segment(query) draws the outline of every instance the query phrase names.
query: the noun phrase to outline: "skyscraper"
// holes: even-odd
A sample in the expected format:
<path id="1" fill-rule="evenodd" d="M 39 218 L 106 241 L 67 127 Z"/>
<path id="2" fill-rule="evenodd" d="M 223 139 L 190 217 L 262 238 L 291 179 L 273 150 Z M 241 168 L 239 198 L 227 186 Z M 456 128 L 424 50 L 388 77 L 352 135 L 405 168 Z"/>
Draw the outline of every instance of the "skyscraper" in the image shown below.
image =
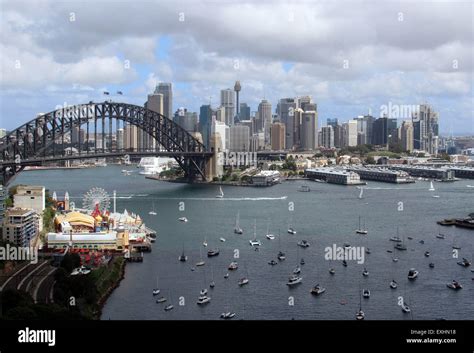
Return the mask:
<path id="1" fill-rule="evenodd" d="M 164 95 L 161 93 L 152 93 L 154 94 L 149 94 L 147 100 L 146 104 L 146 108 L 156 112 L 160 114 L 164 114 Z M 168 118 L 172 118 L 169 114 Z"/>
<path id="2" fill-rule="evenodd" d="M 349 120 L 349 121 L 343 124 L 343 134 L 344 146 L 356 146 L 357 144 L 357 135 L 358 137 L 357 128 L 357 121 L 353 120 Z"/>
<path id="3" fill-rule="evenodd" d="M 240 121 L 245 120 L 249 120 L 251 116 L 250 111 L 250 107 L 245 103 L 240 103 L 240 108 L 239 113 Z"/>
<path id="4" fill-rule="evenodd" d="M 203 142 L 204 145 L 208 148 L 209 148 L 212 119 L 213 115 L 215 116 L 215 114 L 210 105 L 202 105 L 200 108 L 199 120 L 198 129 L 201 134 Z"/>
<path id="5" fill-rule="evenodd" d="M 334 131 L 333 126 L 329 125 L 330 126 L 322 127 L 321 132 L 321 137 L 320 146 L 323 146 L 327 148 L 333 148 L 334 146 Z"/>
<path id="6" fill-rule="evenodd" d="M 273 123 L 271 127 L 271 149 L 275 151 L 285 150 L 285 125 L 280 122 L 276 122 L 278 123 Z"/>
<path id="7" fill-rule="evenodd" d="M 318 145 L 318 125 L 317 112 L 314 110 L 303 111 L 302 115 L 300 129 L 300 150 L 314 150 Z"/>
<path id="8" fill-rule="evenodd" d="M 400 133 L 399 132 L 400 138 L 400 142 L 403 150 L 411 152 L 414 148 L 413 133 L 413 123 L 410 121 L 403 121 L 399 129 Z"/>
<path id="9" fill-rule="evenodd" d="M 233 125 L 234 121 L 235 111 L 235 97 L 234 92 L 230 89 L 223 89 L 225 90 L 221 90 L 221 105 L 225 110 L 225 121 L 226 125 L 230 126 Z"/>
<path id="10" fill-rule="evenodd" d="M 438 113 L 434 111 L 430 105 L 426 104 L 421 104 L 419 107 L 419 111 L 412 116 L 412 119 L 414 127 L 414 148 L 420 150 L 436 155 L 438 147 L 438 138 L 439 130 Z"/>
<path id="11" fill-rule="evenodd" d="M 160 82 L 156 87 L 155 92 L 153 93 L 157 94 L 158 93 L 163 95 L 163 113 L 167 118 L 172 119 L 173 115 L 173 100 L 172 87 L 172 83 L 168 83 Z"/>
<path id="12" fill-rule="evenodd" d="M 270 132 L 272 121 L 272 107 L 271 103 L 267 100 L 263 99 L 260 103 L 258 107 L 259 119 L 261 119 L 263 125 L 264 139 L 265 146 L 269 149 L 271 145 L 271 141 Z"/>
<path id="13" fill-rule="evenodd" d="M 235 152 L 248 152 L 250 145 L 250 130 L 248 126 L 240 125 L 234 125 L 229 127 L 230 139 L 229 137 L 230 143 L 230 151 Z"/>
<path id="14" fill-rule="evenodd" d="M 296 108 L 296 103 L 294 98 L 283 98 L 278 101 L 277 107 L 277 113 L 279 117 L 280 122 L 285 123 L 285 131 L 286 137 L 285 135 L 286 142 L 285 140 L 285 145 L 287 149 L 293 149 L 295 141 L 295 133 L 294 112 Z"/>

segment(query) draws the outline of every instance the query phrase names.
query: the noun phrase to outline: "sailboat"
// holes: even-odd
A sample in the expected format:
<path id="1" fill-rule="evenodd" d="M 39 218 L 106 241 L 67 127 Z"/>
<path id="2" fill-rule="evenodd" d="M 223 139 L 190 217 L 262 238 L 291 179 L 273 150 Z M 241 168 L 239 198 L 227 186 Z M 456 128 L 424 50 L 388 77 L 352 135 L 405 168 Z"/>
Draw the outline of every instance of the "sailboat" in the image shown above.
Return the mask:
<path id="1" fill-rule="evenodd" d="M 431 180 L 430 185 L 429 191 L 435 191 L 434 185 L 433 184 L 433 180 L 432 182 Z"/>
<path id="2" fill-rule="evenodd" d="M 297 233 L 296 231 L 292 226 L 291 222 L 290 222 L 288 227 L 288 231 L 286 231 L 290 234 L 294 234 L 293 235 Z"/>
<path id="3" fill-rule="evenodd" d="M 205 238 L 202 245 L 205 247 L 209 246 L 208 245 L 207 241 L 207 237 L 205 237 Z"/>
<path id="4" fill-rule="evenodd" d="M 174 307 L 171 302 L 171 291 L 169 291 L 170 302 L 171 303 L 167 305 L 164 309 L 164 311 L 169 311 L 173 309 Z"/>
<path id="5" fill-rule="evenodd" d="M 187 257 L 184 252 L 184 244 L 183 247 L 182 253 L 178 258 L 178 260 L 182 262 L 186 262 L 187 261 Z"/>
<path id="6" fill-rule="evenodd" d="M 157 275 L 156 286 L 154 290 L 153 288 L 153 296 L 155 296 L 159 294 L 160 292 L 160 290 L 158 285 L 158 281 L 159 279 Z"/>
<path id="7" fill-rule="evenodd" d="M 200 248 L 200 261 L 199 261 L 194 265 L 198 267 L 201 266 L 205 265 L 205 261 L 203 261 L 202 256 L 202 248 Z"/>
<path id="8" fill-rule="evenodd" d="M 286 256 L 284 252 L 282 252 L 281 247 L 281 241 L 280 237 L 281 239 L 280 229 L 278 235 L 279 251 L 277 257 L 279 261 L 284 261 L 286 258 Z"/>
<path id="9" fill-rule="evenodd" d="M 256 220 L 255 218 L 254 225 L 254 238 L 250 240 L 249 241 L 250 245 L 253 246 L 260 246 L 261 244 L 260 240 L 257 240 L 256 229 Z"/>
<path id="10" fill-rule="evenodd" d="M 266 235 L 265 235 L 267 239 L 272 240 L 276 239 L 275 238 L 275 236 L 269 232 L 269 220 L 267 223 L 267 230 Z"/>
<path id="11" fill-rule="evenodd" d="M 209 286 L 211 287 L 209 288 L 213 288 L 215 287 L 215 283 L 213 273 L 213 268 L 211 264 L 211 282 Z"/>
<path id="12" fill-rule="evenodd" d="M 407 250 L 407 247 L 405 243 L 405 234 L 403 237 L 403 241 L 399 242 L 398 241 L 394 247 L 395 249 L 400 250 Z M 397 228 L 397 238 L 399 238 L 398 234 L 399 230 L 398 226 Z"/>
<path id="13" fill-rule="evenodd" d="M 236 216 L 236 220 L 234 229 L 234 233 L 237 234 L 243 234 L 243 231 L 239 224 L 240 214 L 240 212 L 238 212 Z"/>
<path id="14" fill-rule="evenodd" d="M 442 231 L 438 231 L 438 235 L 437 233 L 436 238 L 441 239 L 445 239 L 445 235 L 442 233 L 440 232 Z"/>
<path id="15" fill-rule="evenodd" d="M 358 198 L 361 199 L 363 198 L 363 190 L 364 190 L 361 186 L 360 188 L 360 192 Z"/>
<path id="16" fill-rule="evenodd" d="M 362 226 L 361 228 L 361 216 L 359 216 L 359 226 L 357 230 L 356 231 L 357 234 L 364 234 L 364 235 L 368 233 L 368 232 L 365 228 L 365 223 L 363 228 Z"/>
<path id="17" fill-rule="evenodd" d="M 217 197 L 215 198 L 223 198 L 224 196 L 224 194 L 222 188 L 223 187 L 219 187 L 219 194 L 215 196 Z"/>
<path id="18" fill-rule="evenodd" d="M 155 210 L 155 205 L 153 200 L 152 212 L 151 210 L 149 213 L 149 215 L 157 215 L 156 211 Z"/>
<path id="19" fill-rule="evenodd" d="M 359 289 L 359 310 L 356 314 L 356 320 L 364 320 L 365 316 L 365 314 L 362 309 L 362 304 L 361 295 L 360 286 Z"/>

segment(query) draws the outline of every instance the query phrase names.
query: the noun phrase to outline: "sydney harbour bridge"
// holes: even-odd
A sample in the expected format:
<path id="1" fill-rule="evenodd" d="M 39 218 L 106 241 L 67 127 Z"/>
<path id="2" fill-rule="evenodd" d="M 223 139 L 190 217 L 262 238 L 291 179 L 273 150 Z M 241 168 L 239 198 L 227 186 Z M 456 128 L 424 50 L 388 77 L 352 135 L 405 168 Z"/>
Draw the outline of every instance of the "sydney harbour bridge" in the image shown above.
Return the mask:
<path id="1" fill-rule="evenodd" d="M 191 182 L 198 179 L 204 180 L 210 177 L 206 172 L 206 165 L 213 155 L 202 143 L 179 125 L 164 115 L 137 105 L 109 102 L 83 104 L 65 107 L 43 114 L 11 131 L 0 140 L 0 184 L 6 185 L 16 175 L 28 166 L 38 166 L 56 162 L 87 159 L 154 156 L 165 156 L 174 158 L 183 170 L 185 178 Z M 128 146 L 113 141 L 112 137 L 120 127 L 134 126 L 143 132 L 153 142 L 154 147 Z M 76 137 L 72 145 L 71 136 L 74 132 Z"/>

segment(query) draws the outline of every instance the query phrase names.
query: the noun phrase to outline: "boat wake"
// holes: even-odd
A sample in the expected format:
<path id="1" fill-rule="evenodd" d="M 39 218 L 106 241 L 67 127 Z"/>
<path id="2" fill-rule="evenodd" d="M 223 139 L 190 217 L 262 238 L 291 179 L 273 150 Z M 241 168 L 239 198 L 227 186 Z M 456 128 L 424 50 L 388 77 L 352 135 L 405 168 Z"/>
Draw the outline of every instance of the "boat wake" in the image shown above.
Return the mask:
<path id="1" fill-rule="evenodd" d="M 185 198 L 187 197 L 181 198 L 172 197 L 168 198 L 164 197 L 158 198 L 153 198 L 156 200 L 180 200 L 201 201 L 263 201 L 282 200 L 286 200 L 288 196 L 284 196 L 280 197 L 253 197 L 233 198 L 229 197 L 221 198 Z"/>

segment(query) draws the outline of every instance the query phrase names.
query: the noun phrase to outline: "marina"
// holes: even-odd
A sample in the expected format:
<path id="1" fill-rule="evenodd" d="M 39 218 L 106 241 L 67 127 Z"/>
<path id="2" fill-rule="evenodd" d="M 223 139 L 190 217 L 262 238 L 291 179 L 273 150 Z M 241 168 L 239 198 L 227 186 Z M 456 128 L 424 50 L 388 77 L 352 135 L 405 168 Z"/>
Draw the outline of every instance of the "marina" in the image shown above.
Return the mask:
<path id="1" fill-rule="evenodd" d="M 392 189 L 383 188 L 383 184 L 372 181 L 360 200 L 360 190 L 323 183 L 311 183 L 311 193 L 298 192 L 299 184 L 305 181 L 284 182 L 271 188 L 253 189 L 223 186 L 224 198 L 216 202 L 214 186 L 190 185 L 151 181 L 136 174 L 119 179 L 121 167 L 110 166 L 92 171 L 88 169 L 69 171 L 67 180 L 63 176 L 65 172 L 60 170 L 26 172 L 19 176 L 18 183 L 35 184 L 39 174 L 47 182 L 46 187 L 61 194 L 68 189 L 72 201 L 94 186 L 118 190 L 117 208 L 132 210 L 143 217 L 144 222 L 159 233 L 151 253 L 144 255 L 142 263 L 129 263 L 125 269 L 125 277 L 106 302 L 101 319 L 219 319 L 222 313 L 233 312 L 240 319 L 338 319 L 353 320 L 358 308 L 362 289 L 357 290 L 359 279 L 370 280 L 370 300 L 364 299 L 363 310 L 365 319 L 409 319 L 396 303 L 400 288 L 408 292 L 410 308 L 414 318 L 430 320 L 441 317 L 448 319 L 468 318 L 474 316 L 471 300 L 473 289 L 472 273 L 462 258 L 473 262 L 472 230 L 452 227 L 443 231 L 445 239 L 436 238 L 439 231 L 436 221 L 446 218 L 463 216 L 472 205 L 472 195 L 466 181 L 436 184 L 436 192 L 443 196 L 436 200 L 430 196 L 429 183 L 419 182 Z M 365 258 L 370 266 L 346 258 L 346 268 L 340 260 L 325 261 L 325 248 L 350 242 L 351 247 L 367 246 L 369 240 L 371 252 Z M 195 305 L 177 306 L 178 297 L 183 296 L 190 304 L 195 301 L 206 277 L 207 288 L 212 278 L 211 265 L 216 287 L 212 289 L 212 301 L 204 306 Z M 158 308 L 152 295 L 158 273 L 160 277 L 160 289 L 174 305 L 174 310 L 168 311 Z M 397 225 L 404 223 L 398 238 L 405 236 L 406 251 L 397 252 L 398 262 L 392 261 L 392 254 L 387 252 L 395 245 L 388 239 L 396 234 Z M 219 256 L 210 256 L 203 267 L 192 267 L 198 262 L 204 237 L 210 250 L 219 252 Z M 304 252 L 304 266 L 300 266 L 302 283 L 292 286 L 285 285 Z M 360 214 L 370 231 L 366 236 L 353 234 Z M 257 239 L 265 240 L 257 251 L 248 244 L 254 237 L 255 218 Z M 268 218 L 278 240 L 269 241 L 264 238 L 268 227 Z M 315 283 L 324 283 L 324 295 L 310 295 Z M 463 290 L 452 290 L 446 286 L 454 279 L 463 285 Z M 396 211 L 399 200 L 410 206 L 410 212 Z M 461 247 L 459 260 L 451 257 L 455 237 L 455 245 Z M 134 197 L 119 190 L 126 190 L 131 178 L 134 184 Z M 411 267 L 419 271 L 416 280 L 409 280 L 407 274 Z M 238 226 L 250 231 L 243 234 L 233 233 L 238 214 Z M 296 298 L 296 306 L 287 306 L 288 292 Z M 184 212 L 178 211 L 177 199 L 187 204 Z M 297 211 L 289 215 L 287 202 L 293 202 Z M 304 239 L 312 245 L 303 249 L 296 244 Z M 228 271 L 230 262 L 239 262 L 238 270 Z M 289 221 L 298 234 L 286 234 Z M 177 222 L 181 216 L 190 219 L 188 223 Z M 149 215 L 154 203 L 157 216 Z M 234 258 L 234 249 L 239 249 L 239 258 Z M 371 276 L 363 277 L 364 266 Z M 390 282 L 394 280 L 398 288 L 391 288 Z M 234 297 L 236 289 L 245 294 Z M 430 268 L 429 263 L 435 263 L 436 267 Z M 187 261 L 178 261 L 182 255 Z M 434 297 L 432 289 L 438 288 Z M 219 242 L 222 236 L 227 242 Z M 430 257 L 423 256 L 429 250 Z"/>

